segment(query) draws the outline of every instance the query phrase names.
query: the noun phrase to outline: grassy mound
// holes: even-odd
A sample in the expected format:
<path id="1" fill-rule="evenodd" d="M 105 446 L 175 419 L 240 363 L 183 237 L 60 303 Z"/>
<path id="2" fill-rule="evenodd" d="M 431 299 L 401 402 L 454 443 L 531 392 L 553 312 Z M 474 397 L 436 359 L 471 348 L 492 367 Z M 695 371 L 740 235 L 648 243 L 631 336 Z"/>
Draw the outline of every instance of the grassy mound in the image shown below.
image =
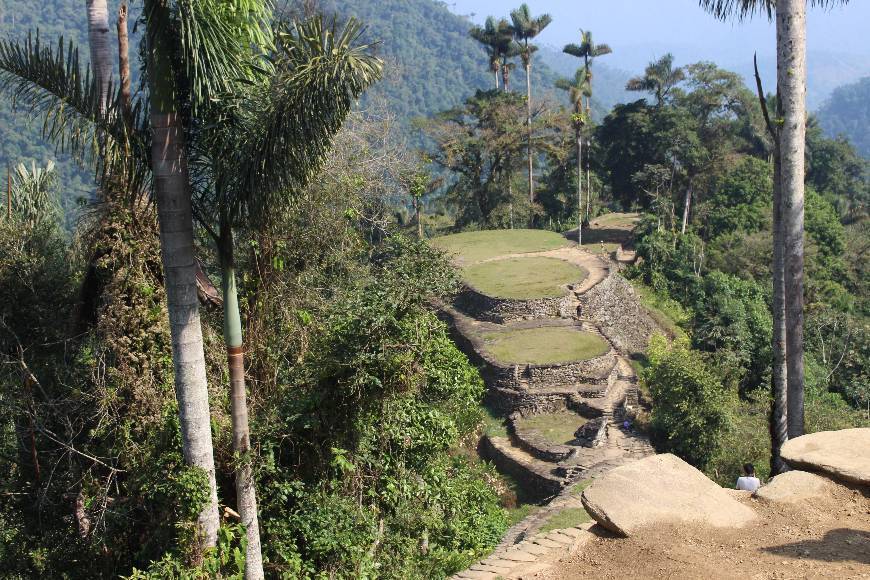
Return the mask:
<path id="1" fill-rule="evenodd" d="M 493 230 L 468 232 L 440 237 L 432 240 L 433 245 L 457 256 L 458 260 L 465 265 L 496 257 L 509 254 L 538 252 L 561 248 L 571 243 L 558 233 L 540 230 L 516 229 L 514 230 Z"/>
<path id="2" fill-rule="evenodd" d="M 569 327 L 541 327 L 543 328 L 517 329 L 486 334 L 485 348 L 498 360 L 508 363 L 555 364 L 590 359 L 605 354 L 609 349 L 609 345 L 599 336 Z"/>
<path id="3" fill-rule="evenodd" d="M 473 287 L 486 295 L 500 298 L 529 299 L 563 296 L 566 292 L 564 285 L 581 281 L 588 275 L 586 271 L 577 266 L 556 258 L 536 257 L 522 257 L 490 261 L 472 265 L 464 269 L 464 278 Z"/>
<path id="4" fill-rule="evenodd" d="M 519 419 L 518 426 L 525 429 L 535 429 L 548 440 L 555 444 L 565 444 L 574 440 L 574 433 L 587 422 L 587 419 L 572 411 L 565 410 L 557 412 L 542 414 Z"/>

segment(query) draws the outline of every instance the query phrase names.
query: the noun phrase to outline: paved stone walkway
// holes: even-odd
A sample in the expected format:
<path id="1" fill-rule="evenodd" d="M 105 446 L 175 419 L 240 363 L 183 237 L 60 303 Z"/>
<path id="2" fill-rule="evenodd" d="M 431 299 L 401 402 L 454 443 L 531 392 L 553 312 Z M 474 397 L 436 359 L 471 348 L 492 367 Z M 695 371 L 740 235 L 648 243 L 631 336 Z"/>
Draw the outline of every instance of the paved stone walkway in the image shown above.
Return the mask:
<path id="1" fill-rule="evenodd" d="M 575 553 L 587 542 L 595 537 L 588 529 L 594 524 L 590 523 L 576 527 L 556 530 L 534 536 L 509 547 L 498 549 L 486 559 L 455 575 L 453 579 L 493 580 L 501 578 L 507 580 L 512 579 L 529 578 L 551 569 L 554 562 L 561 558 Z"/>

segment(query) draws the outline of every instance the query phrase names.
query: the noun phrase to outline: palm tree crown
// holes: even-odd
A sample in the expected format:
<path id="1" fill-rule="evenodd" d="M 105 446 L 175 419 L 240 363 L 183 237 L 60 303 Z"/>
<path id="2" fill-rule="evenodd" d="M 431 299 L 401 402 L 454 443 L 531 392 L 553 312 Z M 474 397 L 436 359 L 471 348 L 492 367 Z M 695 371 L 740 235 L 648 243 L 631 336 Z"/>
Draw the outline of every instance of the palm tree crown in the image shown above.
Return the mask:
<path id="1" fill-rule="evenodd" d="M 544 30 L 552 21 L 552 17 L 548 14 L 544 14 L 537 17 L 533 17 L 527 4 L 524 3 L 517 9 L 511 12 L 512 29 L 514 37 L 521 45 L 520 55 L 525 66 L 527 66 L 531 59 L 531 55 L 537 50 L 536 46 L 530 44 L 529 41 L 534 38 Z"/>
<path id="2" fill-rule="evenodd" d="M 630 79 L 626 86 L 626 90 L 633 91 L 644 91 L 655 94 L 657 105 L 661 105 L 665 100 L 672 89 L 685 79 L 685 71 L 680 67 L 674 67 L 674 58 L 672 54 L 668 53 L 658 60 L 651 63 L 646 67 L 644 75 Z"/>
<path id="3" fill-rule="evenodd" d="M 585 31 L 581 30 L 581 40 L 580 44 L 569 44 L 564 47 L 563 52 L 570 55 L 583 59 L 585 67 L 587 68 L 591 77 L 591 61 L 597 57 L 612 53 L 611 47 L 605 43 L 599 44 L 595 44 L 592 37 L 591 31 Z"/>

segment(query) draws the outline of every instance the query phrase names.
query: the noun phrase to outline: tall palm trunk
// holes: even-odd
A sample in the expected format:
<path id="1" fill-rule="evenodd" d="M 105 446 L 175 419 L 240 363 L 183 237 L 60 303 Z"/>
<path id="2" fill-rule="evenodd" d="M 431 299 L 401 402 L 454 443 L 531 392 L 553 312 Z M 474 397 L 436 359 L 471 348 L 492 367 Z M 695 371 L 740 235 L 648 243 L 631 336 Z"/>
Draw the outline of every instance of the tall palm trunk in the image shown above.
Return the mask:
<path id="1" fill-rule="evenodd" d="M 246 580 L 259 580 L 264 577 L 258 519 L 256 493 L 252 470 L 244 362 L 244 347 L 235 271 L 232 227 L 223 222 L 220 229 L 219 251 L 222 271 L 222 282 L 224 314 L 224 325 L 223 330 L 229 368 L 233 445 L 233 450 L 236 461 L 236 481 L 237 505 L 241 520 L 246 529 L 247 538 L 245 576 Z"/>
<path id="2" fill-rule="evenodd" d="M 176 394 L 179 410 L 184 462 L 205 471 L 209 487 L 209 500 L 197 517 L 202 548 L 216 545 L 219 523 L 209 404 L 203 342 L 199 314 L 196 282 L 189 172 L 184 153 L 184 133 L 176 106 L 172 72 L 165 39 L 152 37 L 157 31 L 149 31 L 149 69 L 152 132 L 152 172 L 157 204 L 163 265 L 171 334 Z"/>
<path id="3" fill-rule="evenodd" d="M 510 83 L 509 85 L 510 77 L 510 68 L 506 62 L 502 64 L 502 74 L 503 88 L 504 92 L 510 92 Z"/>
<path id="4" fill-rule="evenodd" d="M 786 335 L 788 428 L 790 438 L 799 437 L 804 431 L 803 265 L 804 257 L 804 162 L 806 110 L 805 105 L 806 77 L 806 0 L 779 0 L 776 5 L 778 87 L 780 92 L 783 116 L 780 137 L 781 181 L 783 201 L 782 218 L 785 258 Z"/>
<path id="5" fill-rule="evenodd" d="M 576 134 L 577 152 L 577 170 L 578 174 L 577 179 L 578 184 L 577 188 L 578 198 L 578 209 L 577 213 L 578 221 L 578 245 L 582 245 L 582 214 L 583 210 L 582 187 L 583 182 L 582 167 L 582 139 L 581 130 L 578 126 L 575 130 Z"/>
<path id="6" fill-rule="evenodd" d="M 586 196 L 586 205 L 585 220 L 588 225 L 589 219 L 591 203 L 591 195 L 592 191 L 591 184 L 591 137 L 587 140 L 586 155 L 587 164 L 586 167 L 586 177 L 587 181 Z M 587 117 L 588 115 L 588 107 L 587 109 Z"/>
<path id="7" fill-rule="evenodd" d="M 785 305 L 784 248 L 782 216 L 783 208 L 779 146 L 775 142 L 774 167 L 773 213 L 773 297 L 772 301 L 773 329 L 772 341 L 773 361 L 772 375 L 773 403 L 771 422 L 771 468 L 774 475 L 783 472 L 786 468 L 780 454 L 782 446 L 788 440 L 787 405 L 786 317 Z"/>
<path id="8" fill-rule="evenodd" d="M 531 60 L 529 59 L 525 64 L 527 91 L 527 132 L 528 142 L 527 146 L 528 162 L 528 175 L 529 197 L 530 204 L 535 203 L 534 181 L 533 170 L 534 172 L 532 141 L 532 105 L 531 82 Z"/>
<path id="9" fill-rule="evenodd" d="M 118 46 L 119 56 L 119 77 L 121 97 L 121 104 L 124 116 L 128 129 L 132 129 L 132 106 L 131 75 L 129 55 L 128 9 L 126 4 L 122 4 L 119 9 L 117 23 Z"/>
<path id="10" fill-rule="evenodd" d="M 105 110 L 108 104 L 109 90 L 112 72 L 108 11 L 107 0 L 86 0 L 91 67 L 98 88 L 101 110 Z"/>

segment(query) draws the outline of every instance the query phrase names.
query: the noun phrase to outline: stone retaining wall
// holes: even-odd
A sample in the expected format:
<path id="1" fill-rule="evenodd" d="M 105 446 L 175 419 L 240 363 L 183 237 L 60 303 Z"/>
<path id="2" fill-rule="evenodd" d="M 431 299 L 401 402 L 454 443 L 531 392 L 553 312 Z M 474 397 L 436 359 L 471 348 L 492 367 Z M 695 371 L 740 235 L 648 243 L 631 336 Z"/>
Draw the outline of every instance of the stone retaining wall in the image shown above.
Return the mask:
<path id="1" fill-rule="evenodd" d="M 565 296 L 524 300 L 516 299 L 490 297 L 466 285 L 463 289 L 455 298 L 453 304 L 464 313 L 478 320 L 503 324 L 509 322 L 528 319 L 559 317 L 571 300 L 567 293 Z"/>
<path id="2" fill-rule="evenodd" d="M 580 314 L 583 318 L 594 322 L 617 349 L 627 354 L 646 351 L 649 340 L 653 334 L 664 332 L 652 318 L 644 307 L 630 283 L 618 274 L 612 272 L 608 277 L 584 294 L 579 296 Z"/>
<path id="3" fill-rule="evenodd" d="M 565 483 L 563 479 L 548 472 L 537 470 L 532 466 L 521 463 L 514 458 L 502 452 L 493 442 L 489 436 L 483 435 L 477 449 L 481 457 L 494 463 L 500 472 L 508 474 L 518 483 L 531 500 L 542 500 L 547 499 L 560 493 Z"/>
<path id="4" fill-rule="evenodd" d="M 545 437 L 536 429 L 522 428 L 519 424 L 519 420 L 525 416 L 519 412 L 515 412 L 508 417 L 507 424 L 511 439 L 516 445 L 538 458 L 545 461 L 556 463 L 565 459 L 572 453 L 572 447 L 553 443 Z"/>

